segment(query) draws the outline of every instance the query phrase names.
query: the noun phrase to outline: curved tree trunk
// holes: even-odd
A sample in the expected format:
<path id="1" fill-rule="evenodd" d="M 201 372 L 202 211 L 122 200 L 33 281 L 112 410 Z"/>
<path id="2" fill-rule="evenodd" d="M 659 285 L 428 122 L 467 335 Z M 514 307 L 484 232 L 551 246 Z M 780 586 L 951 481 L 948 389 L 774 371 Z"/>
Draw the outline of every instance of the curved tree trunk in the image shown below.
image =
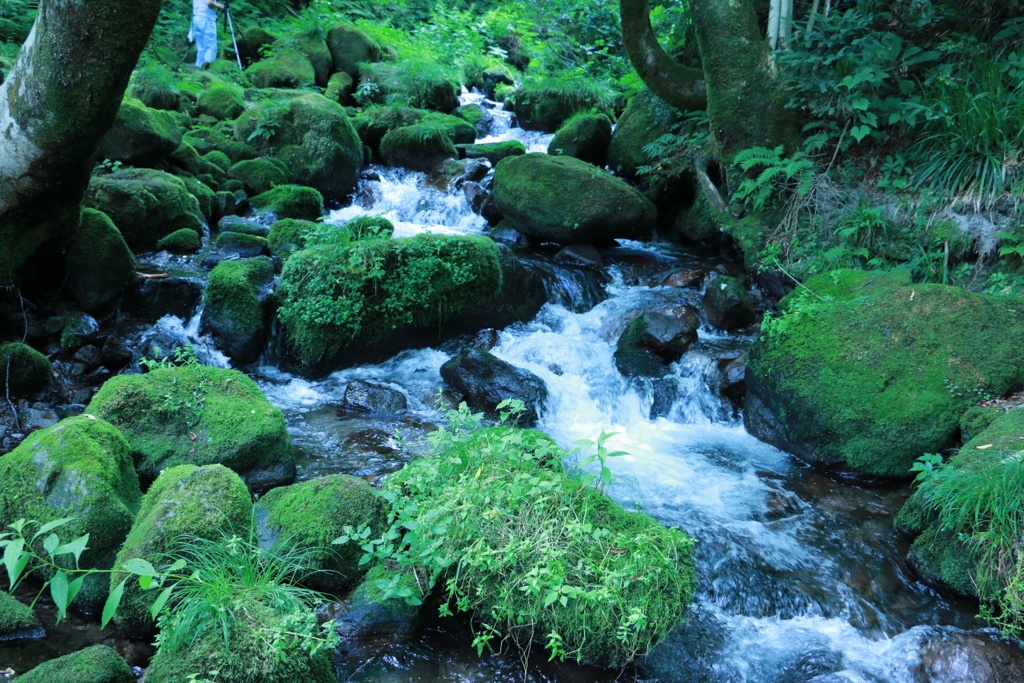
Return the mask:
<path id="1" fill-rule="evenodd" d="M 624 43 L 630 60 L 647 87 L 671 105 L 685 111 L 705 107 L 704 93 L 718 160 L 731 160 L 736 152 L 749 147 L 787 145 L 793 140 L 793 116 L 784 106 L 785 98 L 777 84 L 771 63 L 769 45 L 759 29 L 752 0 L 691 0 L 691 7 L 697 31 L 703 71 L 688 69 L 675 62 L 659 45 L 650 23 L 648 0 L 620 0 Z"/>
<path id="2" fill-rule="evenodd" d="M 132 71 L 157 19 L 162 0 L 42 0 L 33 29 L 22 47 L 12 71 L 0 89 L 0 282 L 8 281 L 39 246 L 55 235 L 77 229 L 83 194 L 88 183 L 92 160 L 106 131 L 112 125 Z"/>
<path id="3" fill-rule="evenodd" d="M 629 59 L 644 83 L 655 94 L 670 105 L 682 111 L 704 110 L 707 104 L 703 71 L 682 66 L 671 57 L 661 46 L 650 22 L 648 0 L 620 0 L 620 12 L 624 45 Z"/>

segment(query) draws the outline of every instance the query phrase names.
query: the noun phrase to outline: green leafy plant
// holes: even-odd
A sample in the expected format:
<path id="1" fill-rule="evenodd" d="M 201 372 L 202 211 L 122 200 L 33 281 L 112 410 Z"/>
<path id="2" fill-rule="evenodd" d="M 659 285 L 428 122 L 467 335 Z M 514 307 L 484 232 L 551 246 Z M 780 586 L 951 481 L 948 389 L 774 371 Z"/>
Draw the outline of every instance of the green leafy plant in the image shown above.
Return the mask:
<path id="1" fill-rule="evenodd" d="M 761 169 L 756 175 L 745 177 L 741 182 L 735 193 L 735 198 L 755 211 L 759 211 L 776 203 L 787 192 L 793 192 L 798 197 L 805 197 L 813 187 L 815 165 L 804 152 L 797 152 L 790 156 L 785 155 L 783 146 L 772 149 L 757 147 L 741 150 L 732 161 L 746 174 L 756 169 Z"/>

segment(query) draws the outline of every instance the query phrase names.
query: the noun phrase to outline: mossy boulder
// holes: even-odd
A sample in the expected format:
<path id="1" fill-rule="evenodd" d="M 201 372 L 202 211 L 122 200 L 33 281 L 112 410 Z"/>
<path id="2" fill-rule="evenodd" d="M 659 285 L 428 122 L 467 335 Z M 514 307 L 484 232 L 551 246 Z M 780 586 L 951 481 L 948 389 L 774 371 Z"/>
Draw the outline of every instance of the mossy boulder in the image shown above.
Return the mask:
<path id="1" fill-rule="evenodd" d="M 313 221 L 323 215 L 323 196 L 315 189 L 298 185 L 280 185 L 252 198 L 251 203 L 257 209 L 270 212 L 279 218 L 290 218 Z"/>
<path id="2" fill-rule="evenodd" d="M 747 368 L 748 393 L 745 421 L 753 435 L 814 462 L 843 466 L 874 476 L 907 477 L 914 460 L 923 454 L 942 452 L 955 443 L 961 415 L 985 396 L 1001 397 L 1024 382 L 1024 348 L 1014 340 L 1024 331 L 1024 302 L 1010 297 L 980 296 L 952 286 L 909 283 L 909 276 L 857 271 L 837 271 L 808 279 L 805 289 L 797 290 L 781 302 L 781 316 L 771 321 L 751 350 Z"/>
<path id="3" fill-rule="evenodd" d="M 585 113 L 581 112 L 568 119 L 557 131 L 548 146 L 548 154 L 570 156 L 598 166 L 604 167 L 612 134 L 612 122 L 605 114 Z"/>
<path id="4" fill-rule="evenodd" d="M 133 466 L 130 447 L 122 434 L 113 425 L 89 415 L 64 419 L 54 426 L 31 435 L 13 451 L 0 459 L 0 529 L 22 518 L 44 523 L 69 516 L 73 521 L 61 527 L 58 533 L 64 543 L 89 533 L 89 549 L 81 555 L 80 567 L 108 569 L 113 566 L 115 554 L 127 535 L 139 507 L 141 495 L 138 477 Z M 101 605 L 106 596 L 106 581 L 98 574 L 87 579 L 76 602 L 89 610 Z"/>
<path id="5" fill-rule="evenodd" d="M 717 328 L 725 330 L 731 330 L 748 326 L 755 321 L 755 311 L 752 297 L 738 280 L 729 276 L 719 276 L 708 279 L 702 299 L 706 315 L 710 324 Z"/>
<path id="6" fill-rule="evenodd" d="M 222 261 L 212 270 L 204 294 L 203 326 L 211 332 L 219 348 L 235 362 L 243 364 L 255 362 L 263 349 L 269 320 L 268 299 L 273 279 L 273 267 L 269 258 Z"/>
<path id="7" fill-rule="evenodd" d="M 68 275 L 68 286 L 79 306 L 87 312 L 103 312 L 115 304 L 134 277 L 136 266 L 135 259 L 120 232 L 108 216 L 100 211 L 86 208 L 82 210 L 81 222 L 78 230 L 69 242 L 65 255 L 65 259 Z"/>
<path id="8" fill-rule="evenodd" d="M 166 159 L 168 166 L 184 171 L 193 176 L 200 173 L 202 158 L 195 149 L 195 148 L 186 142 L 182 142 Z"/>
<path id="9" fill-rule="evenodd" d="M 675 110 L 645 89 L 632 98 L 617 122 L 608 147 L 606 162 L 609 167 L 618 174 L 628 179 L 635 178 L 638 169 L 642 166 L 651 164 L 651 160 L 643 150 L 646 145 L 669 133 L 676 118 Z"/>
<path id="10" fill-rule="evenodd" d="M 317 631 L 315 614 L 296 614 L 277 609 L 270 605 L 241 597 L 236 608 L 236 618 L 230 630 L 227 645 L 220 631 L 207 631 L 186 647 L 160 647 L 146 672 L 146 683 L 184 683 L 194 672 L 217 671 L 217 679 L 237 683 L 281 683 L 285 682 L 318 683 L 336 683 L 329 653 L 323 649 L 312 655 L 299 646 L 289 650 L 287 656 L 281 656 L 275 647 L 267 647 L 284 632 L 296 630 L 295 620 L 301 620 L 303 630 Z"/>
<path id="11" fill-rule="evenodd" d="M 268 237 L 269 246 L 274 255 L 284 261 L 296 251 L 304 248 L 307 236 L 318 229 L 320 224 L 312 221 L 296 219 L 281 219 L 271 225 Z"/>
<path id="12" fill-rule="evenodd" d="M 687 307 L 678 315 L 671 315 L 663 311 L 646 311 L 634 319 L 619 338 L 614 356 L 616 366 L 624 376 L 661 377 L 668 374 L 670 364 L 680 359 L 698 337 L 697 333 L 700 323 L 695 313 Z"/>
<path id="13" fill-rule="evenodd" d="M 461 117 L 435 112 L 427 112 L 423 118 L 423 123 L 443 128 L 454 144 L 471 144 L 475 142 L 477 135 L 477 131 L 475 127 Z"/>
<path id="14" fill-rule="evenodd" d="M 316 71 L 308 56 L 298 49 L 290 48 L 276 53 L 272 57 L 256 62 L 247 68 L 245 73 L 251 83 L 258 88 L 299 88 L 313 86 L 316 80 Z"/>
<path id="15" fill-rule="evenodd" d="M 156 246 L 157 250 L 164 250 L 176 254 L 186 254 L 195 253 L 201 248 L 201 243 L 199 235 L 193 230 L 187 228 L 176 231 L 159 240 Z"/>
<path id="16" fill-rule="evenodd" d="M 278 36 L 272 33 L 263 27 L 256 24 L 251 24 L 241 31 L 242 40 L 238 41 L 238 54 L 244 64 L 248 65 L 252 62 L 259 59 L 262 51 L 278 40 Z"/>
<path id="17" fill-rule="evenodd" d="M 276 54 L 296 49 L 307 57 L 314 70 L 314 81 L 317 86 L 326 87 L 329 77 L 332 72 L 332 56 L 323 38 L 299 31 L 295 31 L 288 34 L 273 43 L 271 48 Z"/>
<path id="18" fill-rule="evenodd" d="M 258 129 L 270 132 L 255 137 L 252 142 L 262 155 L 277 157 L 291 169 L 295 182 L 315 188 L 329 201 L 343 201 L 355 189 L 363 162 L 363 149 L 362 144 L 343 107 L 321 95 L 309 94 L 289 100 L 286 104 L 264 102 L 249 110 L 236 121 L 235 130 L 236 138 L 241 141 L 248 141 Z"/>
<path id="19" fill-rule="evenodd" d="M 130 445 L 139 475 L 145 481 L 152 481 L 163 470 L 182 464 L 221 464 L 239 473 L 251 489 L 258 492 L 294 481 L 295 467 L 290 441 L 281 411 L 271 405 L 254 382 L 239 371 L 195 365 L 155 370 L 141 375 L 121 375 L 108 380 L 90 402 L 87 412 L 107 420 L 122 430 Z"/>
<path id="20" fill-rule="evenodd" d="M 446 130 L 441 126 L 430 124 L 417 124 L 392 131 L 386 134 L 381 142 L 380 151 L 383 158 L 390 165 L 428 173 L 444 160 L 458 157 L 457 151 Z"/>
<path id="21" fill-rule="evenodd" d="M 446 113 L 453 111 L 459 106 L 459 89 L 455 82 L 441 67 L 434 63 L 414 60 L 406 60 L 399 62 L 380 62 L 361 65 L 359 70 L 360 82 L 373 84 L 377 87 L 372 99 L 378 103 L 383 103 L 393 96 L 403 99 L 411 106 Z"/>
<path id="22" fill-rule="evenodd" d="M 43 637 L 45 633 L 29 606 L 22 603 L 5 591 L 0 590 L 0 643 L 10 640 L 17 640 Z"/>
<path id="23" fill-rule="evenodd" d="M 252 501 L 248 490 L 237 474 L 219 464 L 202 466 L 182 465 L 171 467 L 161 473 L 142 499 L 138 513 L 117 556 L 117 566 L 136 558 L 151 561 L 173 551 L 177 540 L 186 535 L 212 540 L 220 539 L 222 534 L 242 531 L 248 527 L 252 513 Z M 156 628 L 149 611 L 158 591 L 143 591 L 136 580 L 128 579 L 116 619 L 123 627 L 142 633 L 150 633 Z M 128 574 L 116 572 L 110 576 L 110 588 L 117 586 Z"/>
<path id="24" fill-rule="evenodd" d="M 214 205 L 216 198 L 216 194 L 213 188 L 218 187 L 218 184 L 209 176 L 201 174 L 198 178 L 183 174 L 179 174 L 178 177 L 185 185 L 187 190 L 196 200 L 199 206 L 200 214 L 204 220 L 208 221 L 212 219 Z"/>
<path id="25" fill-rule="evenodd" d="M 307 581 L 311 587 L 337 595 L 359 578 L 366 570 L 359 564 L 364 551 L 355 544 L 333 546 L 331 542 L 343 535 L 345 525 L 356 529 L 366 524 L 376 535 L 383 531 L 385 519 L 382 503 L 366 480 L 346 475 L 330 475 L 271 490 L 257 502 L 255 514 L 261 548 L 282 550 L 290 546 L 310 550 L 311 569 L 317 571 Z"/>
<path id="26" fill-rule="evenodd" d="M 447 320 L 496 296 L 503 284 L 498 246 L 483 236 L 449 236 L 429 234 L 405 239 L 372 239 L 357 242 L 346 251 L 329 244 L 297 252 L 286 261 L 277 294 L 280 304 L 279 315 L 289 347 L 300 364 L 311 371 L 322 371 L 358 357 L 355 352 L 379 351 L 423 343 L 423 335 L 437 334 Z M 351 268 L 352 263 L 381 264 L 371 272 Z"/>
<path id="27" fill-rule="evenodd" d="M 604 111 L 601 94 L 597 92 L 592 82 L 573 79 L 550 78 L 526 81 L 514 92 L 514 111 L 520 126 L 525 129 L 546 132 L 555 132 L 562 124 L 576 113 L 591 110 Z"/>
<path id="28" fill-rule="evenodd" d="M 514 228 L 523 234 L 535 239 L 566 244 L 578 243 L 605 244 L 616 238 L 642 239 L 652 231 L 657 215 L 654 205 L 639 192 L 621 180 L 588 163 L 574 158 L 534 153 L 505 159 L 496 167 L 494 177 L 494 197 L 497 207 Z"/>
<path id="29" fill-rule="evenodd" d="M 0 345 L 0 386 L 9 388 L 13 397 L 31 397 L 49 386 L 52 378 L 52 365 L 47 357 L 27 344 L 15 342 Z"/>
<path id="30" fill-rule="evenodd" d="M 342 105 L 349 104 L 351 96 L 355 87 L 355 82 L 352 76 L 345 72 L 340 71 L 331 75 L 324 93 L 325 97 L 333 102 L 337 102 Z"/>
<path id="31" fill-rule="evenodd" d="M 473 126 L 476 131 L 481 134 L 485 134 L 490 118 L 487 112 L 478 104 L 468 104 L 458 107 L 452 114 Z"/>
<path id="32" fill-rule="evenodd" d="M 332 57 L 333 67 L 335 71 L 343 72 L 354 78 L 359 74 L 359 64 L 379 61 L 381 57 L 381 47 L 371 38 L 352 24 L 340 23 L 329 29 L 327 37 L 327 46 Z"/>
<path id="33" fill-rule="evenodd" d="M 485 158 L 495 166 L 502 160 L 509 157 L 526 155 L 527 151 L 525 145 L 516 139 L 499 142 L 456 145 L 466 159 Z"/>
<path id="34" fill-rule="evenodd" d="M 217 128 L 195 128 L 184 135 L 183 140 L 192 146 L 204 157 L 213 152 L 223 153 L 231 163 L 258 157 L 259 155 L 255 148 L 243 140 L 239 141 L 234 139 L 234 130 L 230 130 L 230 135 Z"/>
<path id="35" fill-rule="evenodd" d="M 89 185 L 85 201 L 87 206 L 103 212 L 109 217 L 132 249 L 138 251 L 153 249 L 161 238 L 179 229 L 189 228 L 201 235 L 203 228 L 203 219 L 200 204 L 182 180 L 162 171 L 131 168 L 108 175 L 94 176 Z"/>
<path id="36" fill-rule="evenodd" d="M 174 111 L 178 109 L 180 105 L 181 92 L 176 83 L 176 77 L 170 70 L 161 65 L 153 65 L 140 69 L 133 75 L 129 89 L 130 96 L 139 101 L 144 105 L 153 109 Z"/>
<path id="37" fill-rule="evenodd" d="M 128 98 L 123 101 L 113 125 L 103 138 L 98 154 L 99 159 L 108 159 L 135 166 L 147 166 L 160 163 L 182 143 L 182 132 L 175 119 L 170 113 L 149 108 L 136 99 Z"/>
<path id="38" fill-rule="evenodd" d="M 393 106 L 372 105 L 363 108 L 356 117 L 351 120 L 362 142 L 373 150 L 378 151 L 383 137 L 390 131 L 420 123 L 423 119 L 426 112 L 422 110 L 406 106 Z"/>
<path id="39" fill-rule="evenodd" d="M 197 104 L 200 113 L 221 120 L 234 120 L 245 111 L 245 105 L 242 88 L 232 85 L 214 85 L 200 94 Z"/>
<path id="40" fill-rule="evenodd" d="M 245 191 L 249 196 L 255 196 L 267 191 L 278 185 L 284 185 L 291 182 L 291 173 L 282 163 L 273 161 L 267 158 L 258 158 L 239 162 L 231 166 L 227 173 L 228 178 L 239 180 L 243 183 Z"/>
<path id="41" fill-rule="evenodd" d="M 136 679 L 126 661 L 112 648 L 105 645 L 94 645 L 73 653 L 46 662 L 17 678 L 19 683 L 55 683 L 59 681 L 67 683 L 135 683 Z"/>

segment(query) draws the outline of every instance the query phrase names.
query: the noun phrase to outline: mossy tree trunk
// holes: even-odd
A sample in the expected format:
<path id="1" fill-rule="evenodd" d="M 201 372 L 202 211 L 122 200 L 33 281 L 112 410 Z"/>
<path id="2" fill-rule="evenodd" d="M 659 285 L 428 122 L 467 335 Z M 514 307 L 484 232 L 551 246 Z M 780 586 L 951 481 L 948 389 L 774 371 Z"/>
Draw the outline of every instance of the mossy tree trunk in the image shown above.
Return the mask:
<path id="1" fill-rule="evenodd" d="M 703 69 L 701 76 L 706 93 L 706 103 L 717 158 L 723 161 L 730 161 L 738 151 L 749 147 L 787 145 L 793 138 L 793 116 L 785 108 L 785 98 L 777 83 L 771 61 L 768 43 L 761 32 L 751 0 L 692 0 L 691 9 L 696 27 Z M 658 44 L 650 23 L 648 0 L 620 0 L 624 42 L 631 61 L 645 84 L 665 101 L 683 110 L 694 109 L 689 96 L 700 81 L 689 70 L 675 63 Z M 680 91 L 673 97 L 670 92 L 674 88 Z"/>
<path id="2" fill-rule="evenodd" d="M 42 0 L 32 29 L 7 80 L 0 87 L 0 282 L 10 281 L 20 266 L 47 240 L 77 228 L 83 194 L 88 183 L 93 158 L 106 131 L 112 125 L 132 71 L 157 19 L 162 0 Z"/>

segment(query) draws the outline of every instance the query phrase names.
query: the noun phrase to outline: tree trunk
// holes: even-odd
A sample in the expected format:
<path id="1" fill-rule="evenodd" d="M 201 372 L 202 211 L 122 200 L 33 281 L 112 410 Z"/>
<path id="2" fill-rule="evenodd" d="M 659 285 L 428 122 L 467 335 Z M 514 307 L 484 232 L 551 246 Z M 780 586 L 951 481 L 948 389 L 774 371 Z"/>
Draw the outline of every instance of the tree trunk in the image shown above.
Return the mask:
<path id="1" fill-rule="evenodd" d="M 682 66 L 671 57 L 661 46 L 650 22 L 648 0 L 620 0 L 620 12 L 624 45 L 630 60 L 641 79 L 653 93 L 670 105 L 682 111 L 704 110 L 707 104 L 703 71 Z"/>
<path id="2" fill-rule="evenodd" d="M 59 234 L 73 232 L 78 226 L 82 198 L 89 180 L 93 158 L 106 131 L 112 125 L 132 71 L 157 19 L 162 0 L 42 0 L 35 23 L 6 81 L 0 87 L 0 282 L 7 282 L 41 244 Z"/>

